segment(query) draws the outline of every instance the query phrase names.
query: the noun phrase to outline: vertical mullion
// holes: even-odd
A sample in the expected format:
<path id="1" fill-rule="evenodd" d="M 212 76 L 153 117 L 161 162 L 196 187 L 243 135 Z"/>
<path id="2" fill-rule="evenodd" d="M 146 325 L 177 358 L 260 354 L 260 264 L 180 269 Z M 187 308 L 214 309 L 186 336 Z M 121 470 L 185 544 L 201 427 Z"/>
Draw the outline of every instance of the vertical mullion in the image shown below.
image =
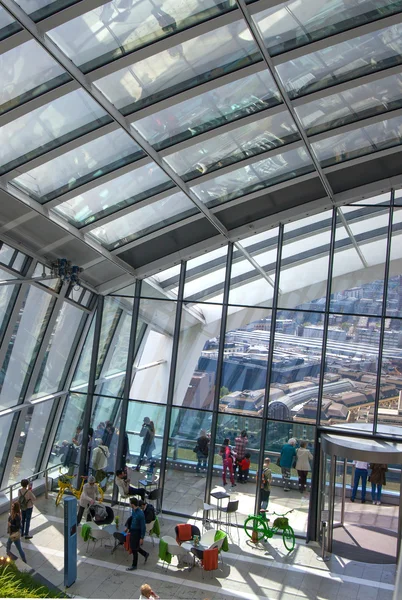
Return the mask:
<path id="1" fill-rule="evenodd" d="M 214 398 L 212 419 L 211 428 L 210 448 L 204 498 L 207 502 L 211 491 L 214 460 L 214 449 L 216 440 L 217 424 L 219 413 L 219 406 L 220 392 L 222 377 L 225 340 L 228 309 L 233 253 L 233 244 L 229 242 L 226 264 L 221 321 L 217 364 L 216 371 L 215 389 Z"/>
<path id="2" fill-rule="evenodd" d="M 378 414 L 380 398 L 381 372 L 383 353 L 383 349 L 385 330 L 385 322 L 387 311 L 388 287 L 391 250 L 393 226 L 394 204 L 394 199 L 395 193 L 393 188 L 391 192 L 388 228 L 384 278 L 383 297 L 381 316 L 379 344 L 378 354 L 377 371 L 375 396 L 374 409 L 373 432 L 374 436 L 377 432 L 378 426 Z"/>
<path id="3" fill-rule="evenodd" d="M 119 429 L 120 432 L 118 440 L 116 464 L 116 469 L 121 469 L 125 467 L 126 457 L 123 453 L 124 447 L 124 441 L 126 433 L 130 391 L 132 382 L 132 377 L 134 360 L 136 345 L 136 335 L 138 322 L 140 303 L 141 288 L 142 280 L 136 280 L 135 287 L 130 334 L 127 358 L 126 370 L 123 393 L 123 397 L 121 401 L 121 405 Z M 117 502 L 118 493 L 117 486 L 114 486 L 113 493 L 113 502 Z"/>
<path id="4" fill-rule="evenodd" d="M 167 464 L 168 445 L 169 441 L 171 420 L 173 405 L 173 401 L 177 363 L 178 351 L 183 303 L 184 290 L 186 271 L 186 262 L 182 261 L 179 280 L 178 297 L 176 308 L 176 314 L 173 339 L 170 371 L 166 405 L 166 412 L 162 447 L 160 471 L 160 481 L 161 497 L 159 501 L 160 505 L 162 504 Z"/>
<path id="5" fill-rule="evenodd" d="M 259 513 L 261 489 L 258 483 L 258 478 L 262 471 L 263 467 L 268 420 L 269 399 L 274 350 L 276 321 L 278 305 L 280 277 L 280 271 L 282 255 L 284 231 L 284 225 L 280 224 L 278 233 L 277 254 L 275 268 L 275 276 L 274 289 L 271 314 L 271 324 L 269 340 L 269 345 L 266 376 L 262 423 L 260 451 L 259 458 L 259 462 L 256 479 L 257 481 L 257 488 L 255 500 L 255 514 Z"/>
<path id="6" fill-rule="evenodd" d="M 316 427 L 320 428 L 322 405 L 322 400 L 326 361 L 326 354 L 331 295 L 332 280 L 335 251 L 336 228 L 337 222 L 337 209 L 333 208 L 332 216 L 330 244 L 325 306 L 323 329 L 323 335 L 321 351 L 321 363 L 319 380 L 317 406 Z M 316 429 L 314 455 L 311 479 L 311 490 L 308 517 L 307 536 L 307 540 L 317 539 L 318 525 L 318 496 L 319 492 L 318 487 L 318 481 L 320 458 L 319 446 L 320 444 L 320 436 L 319 429 Z"/>
<path id="7" fill-rule="evenodd" d="M 103 314 L 104 300 L 104 296 L 98 296 L 97 303 L 97 309 L 91 361 L 88 384 L 88 388 L 84 414 L 83 428 L 82 433 L 83 433 L 80 456 L 78 478 L 79 476 L 78 482 L 81 476 L 85 475 L 88 468 L 87 462 L 88 446 L 88 437 L 90 425 L 93 399 L 95 388 L 96 369 L 99 350 L 100 338 Z"/>

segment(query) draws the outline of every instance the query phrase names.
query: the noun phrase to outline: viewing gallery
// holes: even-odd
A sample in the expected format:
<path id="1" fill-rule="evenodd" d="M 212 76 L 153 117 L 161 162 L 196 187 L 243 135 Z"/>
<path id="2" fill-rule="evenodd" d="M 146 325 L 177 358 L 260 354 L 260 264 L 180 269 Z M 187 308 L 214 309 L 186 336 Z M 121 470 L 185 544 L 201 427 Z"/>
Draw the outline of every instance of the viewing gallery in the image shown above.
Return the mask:
<path id="1" fill-rule="evenodd" d="M 402 596 L 402 69 L 402 0 L 361 0 L 0 0 L 0 521 L 0 597 L 13 595 L 6 585 L 10 572 L 22 598 L 31 592 L 85 598 L 178 598 L 196 600 L 400 600 Z"/>

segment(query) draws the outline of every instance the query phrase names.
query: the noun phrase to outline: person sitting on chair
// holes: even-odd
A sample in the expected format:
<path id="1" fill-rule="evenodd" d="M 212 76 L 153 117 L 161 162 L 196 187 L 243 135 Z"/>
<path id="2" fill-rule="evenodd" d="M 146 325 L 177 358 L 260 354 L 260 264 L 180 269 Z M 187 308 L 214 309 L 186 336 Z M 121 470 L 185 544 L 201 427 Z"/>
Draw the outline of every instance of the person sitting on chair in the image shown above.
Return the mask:
<path id="1" fill-rule="evenodd" d="M 145 500 L 145 489 L 141 488 L 136 488 L 130 485 L 130 481 L 127 477 L 125 471 L 119 468 L 116 472 L 115 482 L 119 490 L 120 496 L 132 496 L 139 495 L 144 502 Z"/>
<path id="2" fill-rule="evenodd" d="M 139 507 L 143 510 L 146 524 L 148 524 L 154 521 L 155 521 L 156 517 L 155 509 L 153 505 L 149 503 L 145 502 L 141 500 L 140 502 L 139 500 Z"/>

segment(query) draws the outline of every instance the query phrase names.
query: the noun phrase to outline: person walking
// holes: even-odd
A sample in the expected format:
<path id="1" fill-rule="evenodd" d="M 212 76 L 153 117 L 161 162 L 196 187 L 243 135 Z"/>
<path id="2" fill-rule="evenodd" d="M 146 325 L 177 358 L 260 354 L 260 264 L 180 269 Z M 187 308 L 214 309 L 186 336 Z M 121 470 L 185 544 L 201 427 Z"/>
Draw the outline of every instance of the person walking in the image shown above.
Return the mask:
<path id="1" fill-rule="evenodd" d="M 140 437 L 142 437 L 143 441 L 141 446 L 140 453 L 136 469 L 138 471 L 140 470 L 140 466 L 145 455 L 149 461 L 152 459 L 152 453 L 155 448 L 155 444 L 154 440 L 155 434 L 155 427 L 153 421 L 151 421 L 149 417 L 144 417 L 143 424 L 140 433 Z"/>
<path id="2" fill-rule="evenodd" d="M 361 480 L 361 503 L 366 503 L 366 488 L 368 473 L 368 463 L 361 461 L 354 461 L 353 463 L 355 467 L 354 479 L 354 483 L 351 496 L 351 502 L 355 501 L 357 490 L 359 486 L 360 478 Z"/>
<path id="3" fill-rule="evenodd" d="M 107 471 L 108 459 L 110 455 L 109 447 L 103 443 L 101 438 L 97 438 L 95 441 L 95 446 L 92 453 L 92 471 L 94 475 L 97 482 L 101 485 L 104 480 L 107 479 Z"/>
<path id="4" fill-rule="evenodd" d="M 26 557 L 21 545 L 21 521 L 20 506 L 18 501 L 14 501 L 12 505 L 11 511 L 8 520 L 8 539 L 6 545 L 6 555 L 14 561 L 16 557 L 11 553 L 11 547 L 12 543 L 14 543 L 18 551 L 23 562 L 26 563 Z"/>
<path id="5" fill-rule="evenodd" d="M 32 539 L 33 535 L 29 535 L 30 524 L 33 510 L 33 504 L 36 500 L 36 498 L 32 491 L 32 486 L 26 478 L 21 481 L 21 487 L 18 491 L 18 500 L 20 505 L 21 513 L 21 535 L 25 537 L 25 539 Z"/>
<path id="6" fill-rule="evenodd" d="M 303 494 L 306 489 L 307 479 L 308 472 L 311 470 L 311 466 L 310 461 L 313 461 L 313 456 L 307 447 L 307 440 L 300 441 L 300 447 L 296 451 L 296 469 L 298 474 L 299 482 L 299 491 Z"/>
<path id="7" fill-rule="evenodd" d="M 387 464 L 374 463 L 370 463 L 371 475 L 370 473 L 369 479 L 371 486 L 371 491 L 372 501 L 373 505 L 378 504 L 376 505 L 381 505 L 382 486 L 386 484 L 386 476 L 385 474 L 388 470 Z"/>
<path id="8" fill-rule="evenodd" d="M 201 468 L 206 469 L 207 467 L 207 462 L 209 450 L 208 446 L 209 442 L 206 432 L 203 428 L 197 440 L 196 448 L 196 452 L 198 461 L 196 468 L 196 472 L 199 473 Z"/>
<path id="9" fill-rule="evenodd" d="M 226 478 L 227 468 L 229 471 L 230 477 L 230 481 L 232 486 L 236 486 L 234 479 L 234 460 L 230 445 L 229 444 L 229 438 L 225 438 L 223 443 L 220 449 L 219 453 L 222 458 L 223 462 L 222 477 L 223 481 L 223 485 L 226 486 L 227 482 Z"/>
<path id="10" fill-rule="evenodd" d="M 283 445 L 279 459 L 279 464 L 281 468 L 282 475 L 284 486 L 284 491 L 290 491 L 290 482 L 291 470 L 294 460 L 296 456 L 296 451 L 295 447 L 296 443 L 296 438 L 290 438 L 287 443 Z"/>
<path id="11" fill-rule="evenodd" d="M 133 557 L 132 566 L 125 569 L 128 571 L 132 571 L 137 569 L 138 557 L 139 552 L 145 559 L 145 564 L 147 561 L 149 556 L 148 552 L 144 551 L 141 547 L 143 543 L 146 531 L 146 527 L 145 518 L 143 510 L 139 507 L 137 499 L 133 497 L 134 498 L 130 498 L 130 503 L 132 510 L 132 514 L 126 522 L 126 532 L 130 532 L 130 546 Z"/>
<path id="12" fill-rule="evenodd" d="M 87 483 L 84 484 L 81 495 L 79 499 L 79 509 L 77 515 L 77 525 L 79 525 L 81 521 L 84 511 L 86 507 L 91 506 L 100 498 L 100 493 L 94 476 L 89 476 L 87 479 Z"/>
<path id="13" fill-rule="evenodd" d="M 261 487 L 260 500 L 260 509 L 266 510 L 268 506 L 270 495 L 272 478 L 272 474 L 270 466 L 270 458 L 265 458 L 263 468 L 260 487 Z"/>

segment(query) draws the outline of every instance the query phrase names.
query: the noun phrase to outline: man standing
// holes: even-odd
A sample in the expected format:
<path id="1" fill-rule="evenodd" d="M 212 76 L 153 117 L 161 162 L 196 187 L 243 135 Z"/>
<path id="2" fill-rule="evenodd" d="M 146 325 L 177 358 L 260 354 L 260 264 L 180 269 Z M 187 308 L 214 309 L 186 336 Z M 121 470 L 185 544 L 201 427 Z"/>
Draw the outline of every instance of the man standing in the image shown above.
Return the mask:
<path id="1" fill-rule="evenodd" d="M 296 456 L 296 448 L 295 450 L 296 441 L 294 438 L 290 438 L 287 443 L 282 446 L 280 457 L 280 464 L 284 486 L 284 491 L 290 491 L 290 482 L 291 470 L 294 460 Z"/>
<path id="2" fill-rule="evenodd" d="M 132 514 L 126 524 L 126 532 L 130 532 L 130 547 L 132 552 L 133 558 L 132 566 L 125 569 L 128 571 L 132 571 L 137 569 L 138 557 L 138 553 L 145 557 L 145 564 L 150 554 L 141 548 L 145 536 L 146 530 L 145 519 L 143 510 L 139 508 L 137 498 L 130 498 L 130 503 L 132 510 Z"/>
<path id="3" fill-rule="evenodd" d="M 368 476 L 368 463 L 360 461 L 354 461 L 355 470 L 354 477 L 354 483 L 352 492 L 351 497 L 351 501 L 354 502 L 356 497 L 357 490 L 359 485 L 360 477 L 361 479 L 361 503 L 365 503 L 367 478 Z"/>

